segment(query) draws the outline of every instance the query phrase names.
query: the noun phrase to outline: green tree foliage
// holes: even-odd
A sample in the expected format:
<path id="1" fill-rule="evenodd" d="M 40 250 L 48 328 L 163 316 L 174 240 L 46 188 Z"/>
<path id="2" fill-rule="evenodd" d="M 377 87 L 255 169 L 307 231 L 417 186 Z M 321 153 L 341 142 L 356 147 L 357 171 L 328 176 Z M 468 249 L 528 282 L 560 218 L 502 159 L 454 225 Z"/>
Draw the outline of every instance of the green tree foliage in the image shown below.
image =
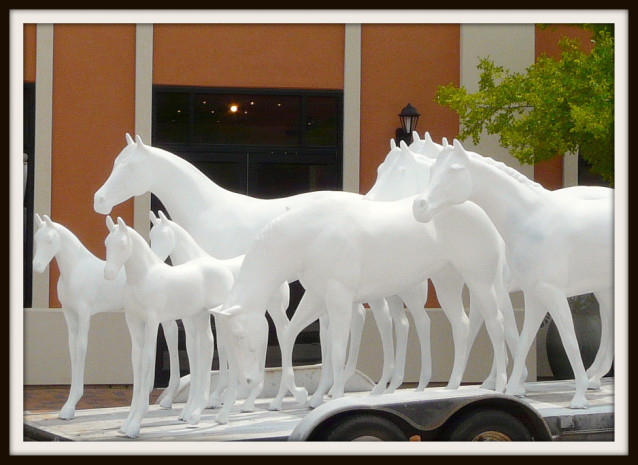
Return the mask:
<path id="1" fill-rule="evenodd" d="M 470 137 L 478 144 L 482 132 L 499 135 L 501 145 L 522 163 L 531 164 L 569 152 L 578 153 L 591 165 L 592 172 L 599 174 L 608 182 L 613 183 L 614 167 L 614 42 L 613 25 L 581 25 L 592 32 L 593 47 L 590 53 L 583 52 L 578 41 L 564 37 L 559 43 L 561 55 L 558 60 L 543 55 L 523 73 L 512 73 L 487 58 L 481 58 L 478 67 L 480 71 L 479 91 L 471 94 L 463 87 L 458 88 L 453 85 L 439 86 L 436 97 L 437 103 L 449 107 L 458 113 L 461 125 L 460 140 Z"/>

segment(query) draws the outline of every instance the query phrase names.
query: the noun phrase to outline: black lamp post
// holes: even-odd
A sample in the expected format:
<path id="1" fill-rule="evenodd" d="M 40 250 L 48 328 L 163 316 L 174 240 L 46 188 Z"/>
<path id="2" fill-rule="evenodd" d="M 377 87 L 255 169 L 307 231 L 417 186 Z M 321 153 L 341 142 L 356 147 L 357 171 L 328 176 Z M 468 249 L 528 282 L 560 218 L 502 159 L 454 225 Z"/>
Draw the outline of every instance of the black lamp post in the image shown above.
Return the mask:
<path id="1" fill-rule="evenodd" d="M 401 121 L 402 127 L 396 129 L 396 139 L 397 145 L 402 140 L 409 144 L 412 140 L 412 133 L 416 128 L 418 120 L 420 115 L 416 109 L 408 102 L 408 105 L 402 109 L 401 113 L 398 115 Z"/>

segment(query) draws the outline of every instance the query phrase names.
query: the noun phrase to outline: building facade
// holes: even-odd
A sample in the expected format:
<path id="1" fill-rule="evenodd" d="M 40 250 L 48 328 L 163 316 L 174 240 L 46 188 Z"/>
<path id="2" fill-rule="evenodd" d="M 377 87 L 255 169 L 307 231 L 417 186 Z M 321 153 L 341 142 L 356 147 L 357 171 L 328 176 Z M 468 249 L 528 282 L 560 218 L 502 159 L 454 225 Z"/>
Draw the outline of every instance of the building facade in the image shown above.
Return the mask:
<path id="1" fill-rule="evenodd" d="M 577 27 L 566 25 L 547 30 L 532 24 L 176 24 L 163 23 L 117 24 L 48 23 L 23 25 L 25 149 L 30 161 L 25 196 L 28 211 L 25 217 L 24 384 L 67 384 L 70 379 L 66 329 L 55 287 L 59 273 L 54 262 L 45 274 L 32 273 L 29 263 L 33 213 L 45 214 L 69 228 L 96 256 L 104 258 L 105 218 L 93 211 L 93 195 L 109 176 L 115 157 L 125 146 L 125 133 L 140 135 L 145 143 L 165 147 L 191 161 L 210 177 L 231 190 L 258 196 L 279 196 L 306 190 L 333 189 L 364 193 L 374 184 L 378 165 L 383 161 L 399 123 L 398 113 L 410 102 L 421 113 L 416 132 L 428 131 L 435 141 L 455 138 L 459 123 L 457 115 L 433 102 L 438 85 L 451 84 L 476 87 L 478 58 L 489 56 L 511 71 L 522 71 L 542 53 L 556 54 L 556 44 L 561 35 L 579 36 L 587 43 L 587 34 Z M 92 318 L 85 383 L 132 383 L 129 334 L 121 311 Z M 551 189 L 578 184 L 578 160 L 572 154 L 535 166 L 520 166 L 493 138 L 485 136 L 479 145 L 467 147 L 506 163 Z M 445 382 L 451 370 L 453 349 L 450 329 L 432 291 L 427 307 L 432 319 L 433 381 Z M 148 212 L 159 200 L 148 194 L 117 205 L 110 216 L 120 216 L 147 238 L 149 229 Z M 359 368 L 373 379 L 381 374 L 381 349 L 373 318 L 367 318 Z M 466 381 L 481 381 L 489 371 L 492 356 L 490 343 L 482 333 L 468 365 Z M 246 111 L 244 121 L 217 119 L 213 109 L 202 110 L 198 105 L 228 105 L 231 100 L 241 102 L 238 109 Z M 419 356 L 415 333 L 411 330 L 406 381 L 418 381 Z M 546 371 L 537 353 L 531 353 L 528 362 L 531 378 Z M 251 103 L 271 106 L 253 121 Z M 522 303 L 514 302 L 519 318 Z"/>

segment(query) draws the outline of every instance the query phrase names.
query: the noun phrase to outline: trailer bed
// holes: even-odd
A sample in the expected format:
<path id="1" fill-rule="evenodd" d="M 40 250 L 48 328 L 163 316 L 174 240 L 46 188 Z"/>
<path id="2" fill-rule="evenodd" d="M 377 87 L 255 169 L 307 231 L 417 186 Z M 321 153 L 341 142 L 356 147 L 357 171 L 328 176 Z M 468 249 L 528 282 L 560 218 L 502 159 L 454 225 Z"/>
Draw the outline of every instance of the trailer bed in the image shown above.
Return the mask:
<path id="1" fill-rule="evenodd" d="M 240 412 L 240 401 L 235 406 L 226 425 L 217 424 L 214 420 L 217 410 L 205 410 L 198 426 L 190 426 L 176 418 L 184 404 L 174 404 L 173 409 L 163 409 L 158 405 L 151 405 L 149 411 L 143 420 L 139 438 L 131 439 L 120 433 L 119 429 L 128 414 L 128 407 L 77 410 L 73 421 L 60 420 L 55 412 L 24 412 L 24 436 L 26 440 L 39 441 L 125 441 L 129 442 L 152 441 L 286 441 L 294 429 L 313 409 L 300 407 L 291 396 L 285 399 L 282 411 L 268 411 L 269 398 L 256 399 L 254 412 Z M 589 409 L 577 410 L 567 408 L 575 390 L 573 381 L 551 381 L 526 383 L 528 394 L 524 399 L 543 416 L 556 440 L 614 440 L 614 389 L 613 378 L 604 378 L 601 390 L 588 391 Z M 455 392 L 436 387 L 417 394 L 422 397 L 448 395 L 453 396 Z M 401 389 L 391 395 L 393 403 L 403 398 L 413 400 L 416 393 L 411 389 Z M 486 392 L 476 385 L 459 387 L 459 393 Z M 385 396 L 374 396 L 374 403 L 382 403 Z M 347 393 L 346 396 L 367 396 L 367 393 Z"/>

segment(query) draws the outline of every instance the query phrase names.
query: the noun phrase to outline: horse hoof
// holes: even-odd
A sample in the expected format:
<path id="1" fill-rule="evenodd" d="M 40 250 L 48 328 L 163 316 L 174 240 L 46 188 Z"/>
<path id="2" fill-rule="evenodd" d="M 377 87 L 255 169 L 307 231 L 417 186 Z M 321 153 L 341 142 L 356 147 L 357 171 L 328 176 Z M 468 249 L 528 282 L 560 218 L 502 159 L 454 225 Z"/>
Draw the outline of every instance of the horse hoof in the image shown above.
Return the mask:
<path id="1" fill-rule="evenodd" d="M 506 394 L 518 397 L 525 397 L 526 392 L 524 388 L 521 386 L 520 387 L 510 386 L 511 387 L 506 387 L 505 392 Z"/>
<path id="2" fill-rule="evenodd" d="M 588 382 L 588 389 L 591 390 L 600 390 L 601 386 L 601 382 L 600 379 L 590 379 Z"/>
<path id="3" fill-rule="evenodd" d="M 300 388 L 295 395 L 295 397 L 298 403 L 302 405 L 305 405 L 308 399 L 308 393 L 306 389 L 307 388 Z"/>
<path id="4" fill-rule="evenodd" d="M 282 409 L 282 401 L 280 400 L 274 400 L 269 404 L 268 409 L 272 411 L 281 411 Z"/>
<path id="5" fill-rule="evenodd" d="M 309 402 L 309 407 L 312 408 L 316 408 L 322 404 L 323 404 L 323 396 L 312 396 Z"/>
<path id="6" fill-rule="evenodd" d="M 583 397 L 574 397 L 570 403 L 570 409 L 588 409 L 589 407 L 589 402 Z"/>
<path id="7" fill-rule="evenodd" d="M 75 414 L 75 408 L 73 407 L 63 407 L 59 413 L 59 418 L 63 420 L 70 420 L 74 418 Z"/>
<path id="8" fill-rule="evenodd" d="M 160 407 L 163 409 L 171 409 L 172 407 L 172 399 L 163 399 L 163 400 L 159 402 Z"/>
<path id="9" fill-rule="evenodd" d="M 228 422 L 228 414 L 219 413 L 219 414 L 215 416 L 215 421 L 220 424 L 227 424 Z"/>
<path id="10" fill-rule="evenodd" d="M 128 437 L 132 439 L 139 437 L 140 427 L 139 425 L 133 424 L 129 424 L 125 429 L 124 434 Z"/>
<path id="11" fill-rule="evenodd" d="M 481 384 L 480 388 L 485 389 L 491 390 L 495 390 L 496 384 L 494 379 L 487 379 Z"/>
<path id="12" fill-rule="evenodd" d="M 371 391 L 370 394 L 373 395 L 380 395 L 384 393 L 385 389 L 385 384 L 378 383 Z"/>

